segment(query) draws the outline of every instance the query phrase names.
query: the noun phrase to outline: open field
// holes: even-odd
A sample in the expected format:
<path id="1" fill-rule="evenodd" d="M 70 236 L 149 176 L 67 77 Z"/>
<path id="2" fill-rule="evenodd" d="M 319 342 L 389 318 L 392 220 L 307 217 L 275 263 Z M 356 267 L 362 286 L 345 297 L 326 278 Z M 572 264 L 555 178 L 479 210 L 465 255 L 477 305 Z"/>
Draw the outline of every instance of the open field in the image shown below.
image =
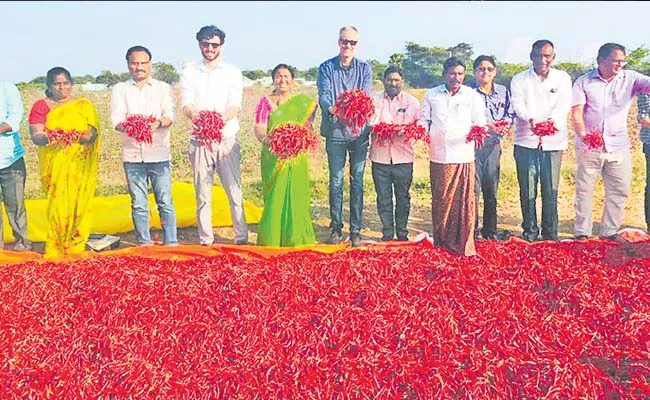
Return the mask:
<path id="1" fill-rule="evenodd" d="M 126 193 L 125 177 L 122 169 L 119 136 L 110 126 L 109 113 L 110 90 L 80 93 L 92 100 L 98 109 L 102 125 L 100 131 L 102 145 L 97 196 Z M 242 175 L 245 199 L 261 207 L 263 204 L 259 171 L 260 145 L 252 133 L 254 109 L 260 97 L 269 92 L 270 88 L 253 87 L 245 89 L 239 136 L 242 147 Z M 503 144 L 503 152 L 501 160 L 501 182 L 498 195 L 499 229 L 508 230 L 519 235 L 521 219 L 512 140 L 507 138 Z M 636 120 L 636 102 L 634 102 L 629 115 L 630 134 L 632 138 L 633 174 L 632 190 L 627 204 L 624 227 L 645 228 L 643 209 L 643 193 L 645 182 L 645 162 L 638 137 L 639 126 Z M 323 141 L 316 153 L 311 156 L 312 215 L 318 240 L 324 242 L 329 232 L 328 183 L 327 162 Z M 430 196 L 427 149 L 421 146 L 417 150 L 412 191 L 412 207 L 409 225 L 412 237 L 423 231 L 430 231 Z M 559 199 L 560 238 L 572 237 L 575 161 L 571 141 L 569 150 L 564 153 Z M 171 127 L 173 175 L 174 180 L 191 182 L 191 170 L 187 156 L 188 144 L 189 121 L 180 114 L 180 100 L 178 87 L 176 88 L 177 108 L 177 120 Z M 374 189 L 368 161 L 364 181 L 364 228 L 361 233 L 364 239 L 378 240 L 380 236 L 380 222 L 376 210 Z M 28 178 L 26 190 L 28 198 L 40 198 L 44 197 L 38 177 L 38 164 L 35 147 L 29 139 L 27 123 L 23 122 L 21 131 L 27 151 L 26 158 Z M 594 200 L 594 234 L 598 235 L 598 222 L 602 213 L 603 185 L 599 182 Z M 33 102 L 43 95 L 41 91 L 29 88 L 22 93 L 27 115 Z M 179 238 L 182 243 L 196 243 L 196 228 L 179 229 Z M 232 239 L 232 228 L 215 228 L 218 241 L 228 242 Z M 347 198 L 350 189 L 346 180 L 344 206 L 344 231 L 348 229 Z M 298 90 L 316 98 L 317 94 L 315 87 L 305 87 Z M 127 246 L 132 240 L 133 234 L 120 235 Z M 251 226 L 250 240 L 254 243 L 256 239 L 256 226 Z M 420 99 L 425 90 L 409 90 Z M 318 131 L 320 120 L 320 110 L 313 127 Z M 541 202 L 538 201 L 538 215 L 541 215 Z"/>

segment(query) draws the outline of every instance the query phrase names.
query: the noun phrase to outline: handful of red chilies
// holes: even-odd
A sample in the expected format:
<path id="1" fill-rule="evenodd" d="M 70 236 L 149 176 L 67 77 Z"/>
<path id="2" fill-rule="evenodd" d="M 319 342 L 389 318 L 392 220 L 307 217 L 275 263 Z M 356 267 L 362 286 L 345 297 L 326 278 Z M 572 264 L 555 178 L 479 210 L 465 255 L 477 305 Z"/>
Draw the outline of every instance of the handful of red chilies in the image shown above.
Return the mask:
<path id="1" fill-rule="evenodd" d="M 586 134 L 582 139 L 583 142 L 588 150 L 596 150 L 604 147 L 604 142 L 603 133 L 595 129 L 593 129 Z"/>
<path id="2" fill-rule="evenodd" d="M 538 148 L 540 151 L 542 148 L 542 137 L 547 136 L 552 136 L 556 134 L 559 130 L 555 125 L 554 121 L 548 118 L 547 120 L 540 122 L 534 124 L 534 134 L 539 137 Z M 533 123 L 532 118 L 528 122 Z"/>
<path id="3" fill-rule="evenodd" d="M 148 116 L 137 114 L 133 114 L 128 116 L 122 124 L 122 127 L 127 136 L 136 140 L 139 143 L 145 142 L 144 143 L 152 144 L 152 133 L 150 124 L 157 120 L 152 116 Z"/>
<path id="4" fill-rule="evenodd" d="M 359 89 L 353 89 L 341 93 L 336 101 L 333 111 L 337 118 L 345 125 L 352 128 L 352 135 L 358 135 L 363 127 L 365 126 L 375 113 L 375 108 L 372 98 L 366 93 Z"/>
<path id="5" fill-rule="evenodd" d="M 203 146 L 212 144 L 213 142 L 220 143 L 223 138 L 222 130 L 225 124 L 222 115 L 215 111 L 204 110 L 199 112 L 198 116 L 192 120 L 192 123 L 195 127 L 193 134 L 196 140 Z"/>
<path id="6" fill-rule="evenodd" d="M 487 128 L 475 125 L 471 127 L 469 132 L 466 138 L 466 143 L 473 141 L 475 142 L 475 147 L 480 148 L 483 144 L 484 140 L 489 136 L 489 132 Z"/>
<path id="7" fill-rule="evenodd" d="M 51 130 L 45 129 L 48 136 L 49 143 L 56 145 L 70 146 L 73 143 L 78 142 L 81 136 L 81 133 L 77 131 L 65 131 L 59 128 Z"/>
<path id="8" fill-rule="evenodd" d="M 384 144 L 388 142 L 392 142 L 393 138 L 397 136 L 403 136 L 405 142 L 421 140 L 427 143 L 430 143 L 430 139 L 426 130 L 423 126 L 419 125 L 417 121 L 412 121 L 411 123 L 405 124 L 392 124 L 381 122 L 372 126 L 371 130 L 375 140 L 380 144 Z"/>
<path id="9" fill-rule="evenodd" d="M 307 150 L 314 150 L 319 142 L 319 136 L 307 128 L 301 125 L 293 123 L 289 123 L 278 126 L 269 135 L 269 150 L 276 155 L 279 159 L 284 160 L 294 157 L 300 153 Z"/>

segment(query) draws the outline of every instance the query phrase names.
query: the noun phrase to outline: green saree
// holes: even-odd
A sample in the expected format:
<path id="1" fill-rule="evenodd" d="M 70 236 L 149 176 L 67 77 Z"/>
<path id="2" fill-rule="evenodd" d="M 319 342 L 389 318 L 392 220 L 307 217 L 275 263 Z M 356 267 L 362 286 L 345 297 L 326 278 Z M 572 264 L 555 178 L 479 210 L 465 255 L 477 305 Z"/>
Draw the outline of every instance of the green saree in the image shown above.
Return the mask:
<path id="1" fill-rule="evenodd" d="M 263 212 L 258 227 L 257 245 L 290 247 L 314 244 L 316 239 L 311 218 L 311 191 L 309 179 L 308 157 L 306 151 L 288 160 L 279 160 L 269 149 L 268 145 L 264 144 L 262 148 L 261 159 L 261 173 L 263 189 L 264 205 Z M 297 94 L 270 112 L 267 128 L 267 133 L 271 132 L 278 126 L 290 122 L 305 124 L 315 109 L 317 103 L 307 96 L 302 94 Z"/>

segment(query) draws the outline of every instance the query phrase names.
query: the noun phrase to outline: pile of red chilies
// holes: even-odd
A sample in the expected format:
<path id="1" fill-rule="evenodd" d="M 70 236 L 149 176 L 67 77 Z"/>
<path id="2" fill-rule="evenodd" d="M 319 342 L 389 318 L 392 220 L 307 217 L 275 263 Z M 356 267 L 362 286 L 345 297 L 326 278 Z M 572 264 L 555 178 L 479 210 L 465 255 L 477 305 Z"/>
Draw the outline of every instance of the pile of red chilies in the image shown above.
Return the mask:
<path id="1" fill-rule="evenodd" d="M 403 136 L 404 143 L 420 140 L 428 144 L 430 141 L 429 134 L 423 126 L 419 125 L 417 121 L 412 121 L 411 123 L 405 124 L 392 124 L 381 122 L 372 126 L 371 130 L 375 141 L 380 145 L 384 145 L 388 143 L 392 143 L 394 137 Z"/>
<path id="2" fill-rule="evenodd" d="M 542 137 L 547 136 L 552 136 L 556 134 L 559 130 L 555 125 L 553 120 L 549 119 L 548 120 L 540 122 L 534 124 L 535 131 L 534 131 L 537 136 L 539 136 L 538 149 L 542 150 Z"/>
<path id="3" fill-rule="evenodd" d="M 213 111 L 204 110 L 199 112 L 198 116 L 192 120 L 192 124 L 197 128 L 193 130 L 194 139 L 204 146 L 212 145 L 212 143 L 220 143 L 223 137 L 222 132 L 225 123 L 220 113 Z"/>
<path id="4" fill-rule="evenodd" d="M 588 150 L 596 150 L 600 149 L 604 147 L 604 140 L 602 132 L 598 131 L 597 129 L 593 129 L 586 134 L 582 139 L 584 144 Z"/>
<path id="5" fill-rule="evenodd" d="M 133 114 L 128 116 L 122 124 L 123 130 L 127 135 L 129 137 L 135 139 L 137 143 L 143 143 L 152 144 L 152 133 L 150 124 L 157 120 L 152 116 L 148 116 L 137 114 Z"/>
<path id="6" fill-rule="evenodd" d="M 483 144 L 484 140 L 489 136 L 489 130 L 485 127 L 475 125 L 471 127 L 469 132 L 466 138 L 466 143 L 473 141 L 475 142 L 475 147 L 480 148 Z"/>
<path id="7" fill-rule="evenodd" d="M 77 131 L 65 131 L 59 128 L 55 129 L 46 129 L 47 136 L 50 144 L 54 145 L 69 146 L 74 143 L 78 142 L 81 136 L 81 133 Z"/>
<path id="8" fill-rule="evenodd" d="M 600 241 L 528 244 L 513 240 L 476 242 L 478 257 L 459 257 L 423 242 L 404 246 L 377 246 L 329 254 L 301 251 L 268 258 L 232 253 L 189 260 L 159 260 L 132 256 L 92 258 L 71 263 L 28 263 L 0 267 L 0 390 L 4 398 L 271 399 L 285 398 L 464 399 L 647 399 L 650 395 L 650 242 L 623 245 Z"/>
<path id="9" fill-rule="evenodd" d="M 319 142 L 319 136 L 311 131 L 307 128 L 301 125 L 293 123 L 288 123 L 279 126 L 272 131 L 269 135 L 269 150 L 273 153 L 280 159 L 285 160 L 294 157 L 302 152 L 309 150 L 315 150 Z"/>
<path id="10" fill-rule="evenodd" d="M 366 93 L 359 89 L 351 89 L 340 94 L 334 106 L 334 113 L 343 124 L 351 128 L 354 135 L 358 135 L 375 113 L 374 103 L 371 97 Z"/>

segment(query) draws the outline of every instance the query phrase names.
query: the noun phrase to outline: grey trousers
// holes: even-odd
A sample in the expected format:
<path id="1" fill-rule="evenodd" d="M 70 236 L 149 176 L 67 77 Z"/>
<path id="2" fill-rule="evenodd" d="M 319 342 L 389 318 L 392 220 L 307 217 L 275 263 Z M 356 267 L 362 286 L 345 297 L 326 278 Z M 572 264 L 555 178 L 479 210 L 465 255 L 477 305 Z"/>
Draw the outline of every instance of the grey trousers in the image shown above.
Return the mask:
<path id="1" fill-rule="evenodd" d="M 26 250 L 31 249 L 31 244 L 27 238 L 27 219 L 24 202 L 24 194 L 26 178 L 26 169 L 24 159 L 22 157 L 10 166 L 0 170 L 0 198 L 4 204 L 5 208 L 15 241 L 14 250 Z M 2 234 L 3 226 L 3 221 L 0 216 L 0 250 L 4 245 Z"/>
<path id="2" fill-rule="evenodd" d="M 603 213 L 600 226 L 599 236 L 604 237 L 616 234 L 623 222 L 625 207 L 631 186 L 632 172 L 632 166 L 630 150 L 626 149 L 618 152 L 609 152 L 576 150 L 576 162 L 577 166 L 575 178 L 576 182 L 575 187 L 576 192 L 575 203 L 576 218 L 574 225 L 574 235 L 591 235 L 593 225 L 592 216 L 594 191 L 597 179 L 602 175 L 605 193 Z"/>
<path id="3" fill-rule="evenodd" d="M 221 156 L 216 145 L 212 149 L 208 146 L 200 146 L 190 140 L 189 154 L 195 190 L 197 209 L 196 214 L 200 244 L 209 245 L 214 242 L 214 234 L 212 228 L 212 188 L 214 180 L 214 174 L 217 173 L 228 198 L 235 237 L 234 243 L 244 243 L 248 241 L 248 231 L 244 213 L 240 163 L 241 158 L 239 142 L 236 137 L 222 139 L 222 144 L 231 149 Z"/>

